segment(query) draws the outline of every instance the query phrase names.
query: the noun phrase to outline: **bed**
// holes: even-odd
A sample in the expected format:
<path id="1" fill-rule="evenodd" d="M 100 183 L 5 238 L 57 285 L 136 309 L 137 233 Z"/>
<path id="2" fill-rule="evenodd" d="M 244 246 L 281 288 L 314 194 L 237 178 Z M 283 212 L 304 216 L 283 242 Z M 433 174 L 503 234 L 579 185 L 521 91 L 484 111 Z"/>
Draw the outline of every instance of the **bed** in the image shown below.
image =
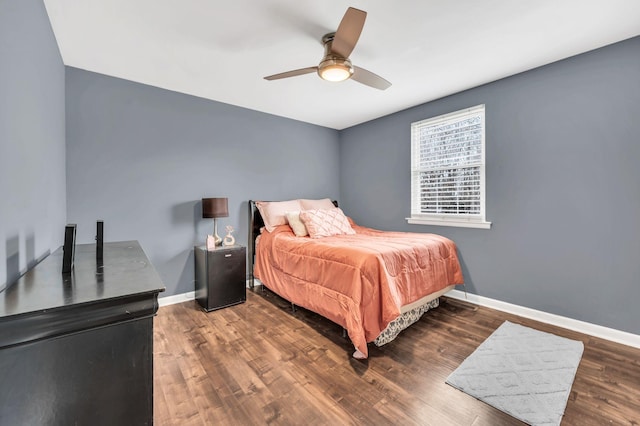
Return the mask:
<path id="1" fill-rule="evenodd" d="M 438 306 L 438 298 L 458 284 L 463 284 L 463 277 L 454 242 L 442 236 L 431 234 L 381 231 L 357 225 L 343 213 L 336 202 L 329 199 L 315 200 L 300 199 L 279 202 L 249 201 L 249 238 L 250 286 L 256 277 L 266 287 L 293 304 L 313 311 L 342 326 L 355 347 L 354 358 L 368 358 L 367 343 L 372 342 L 379 346 L 387 343 L 420 318 L 425 311 Z"/>

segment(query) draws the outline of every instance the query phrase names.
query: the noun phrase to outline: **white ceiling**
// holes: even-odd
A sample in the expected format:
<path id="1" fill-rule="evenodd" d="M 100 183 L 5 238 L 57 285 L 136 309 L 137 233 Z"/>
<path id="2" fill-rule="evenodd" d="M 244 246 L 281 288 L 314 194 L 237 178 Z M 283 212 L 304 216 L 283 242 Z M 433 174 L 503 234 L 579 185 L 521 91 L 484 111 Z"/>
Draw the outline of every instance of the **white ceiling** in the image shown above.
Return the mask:
<path id="1" fill-rule="evenodd" d="M 336 0 L 44 0 L 65 65 L 337 129 L 341 129 L 612 43 L 640 35 L 640 1 L 635 0 Z M 332 83 L 321 80 L 315 73 L 277 81 L 265 81 L 264 76 L 294 69 L 317 65 L 323 55 L 322 35 L 335 30 L 349 5 L 367 11 L 368 15 L 361 37 L 351 57 L 354 64 L 374 72 L 392 82 L 393 86 L 384 92 L 351 81 Z"/>

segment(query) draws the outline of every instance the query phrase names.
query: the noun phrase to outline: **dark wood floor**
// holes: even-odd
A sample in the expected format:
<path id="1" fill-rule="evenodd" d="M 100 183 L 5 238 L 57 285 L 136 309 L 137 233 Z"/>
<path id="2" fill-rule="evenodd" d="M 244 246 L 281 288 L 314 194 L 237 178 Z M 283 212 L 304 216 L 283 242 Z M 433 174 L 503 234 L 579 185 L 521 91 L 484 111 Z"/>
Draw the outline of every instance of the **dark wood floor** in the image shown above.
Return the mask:
<path id="1" fill-rule="evenodd" d="M 353 347 L 341 334 L 340 327 L 304 309 L 292 313 L 288 303 L 270 292 L 248 290 L 247 303 L 209 313 L 202 312 L 194 301 L 160 308 L 155 321 L 154 369 L 155 373 L 154 404 L 155 422 L 159 425 L 349 425 L 517 425 L 523 423 L 445 384 L 446 377 L 505 320 L 584 342 L 585 349 L 561 425 L 640 425 L 640 350 L 448 298 L 441 298 L 441 306 L 427 313 L 394 341 L 380 348 L 370 345 L 369 360 L 358 361 L 351 358 Z"/>

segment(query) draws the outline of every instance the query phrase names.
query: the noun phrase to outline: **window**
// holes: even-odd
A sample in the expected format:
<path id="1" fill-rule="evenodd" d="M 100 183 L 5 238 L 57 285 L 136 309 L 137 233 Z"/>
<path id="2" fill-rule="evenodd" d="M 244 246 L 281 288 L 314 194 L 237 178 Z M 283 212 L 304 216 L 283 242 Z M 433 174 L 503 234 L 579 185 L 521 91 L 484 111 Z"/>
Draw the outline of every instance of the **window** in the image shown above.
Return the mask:
<path id="1" fill-rule="evenodd" d="M 484 104 L 467 109 L 413 123 L 411 127 L 412 157 L 411 175 L 411 217 L 407 219 L 409 223 L 484 228 L 490 228 L 490 222 L 485 221 L 485 147 Z"/>

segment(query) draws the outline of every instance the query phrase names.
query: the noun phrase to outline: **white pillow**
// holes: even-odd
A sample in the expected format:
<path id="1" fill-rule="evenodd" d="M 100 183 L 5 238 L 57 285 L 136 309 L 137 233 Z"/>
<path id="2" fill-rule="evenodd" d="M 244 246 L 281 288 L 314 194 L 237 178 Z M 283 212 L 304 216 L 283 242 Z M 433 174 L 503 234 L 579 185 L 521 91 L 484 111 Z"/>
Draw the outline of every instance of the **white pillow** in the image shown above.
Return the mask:
<path id="1" fill-rule="evenodd" d="M 314 210 L 316 209 L 321 210 L 325 210 L 332 209 L 336 207 L 333 203 L 328 197 L 323 199 L 300 199 L 301 209 L 304 210 Z"/>
<path id="2" fill-rule="evenodd" d="M 304 224 L 300 218 L 300 211 L 295 211 L 293 212 L 287 212 L 286 217 L 291 228 L 296 236 L 301 237 L 307 236 L 308 232 Z"/>
<path id="3" fill-rule="evenodd" d="M 267 231 L 271 232 L 278 226 L 287 224 L 286 212 L 291 211 L 299 211 L 301 208 L 299 200 L 291 200 L 289 201 L 270 202 L 262 201 L 256 201 L 256 205 L 263 219 Z"/>

